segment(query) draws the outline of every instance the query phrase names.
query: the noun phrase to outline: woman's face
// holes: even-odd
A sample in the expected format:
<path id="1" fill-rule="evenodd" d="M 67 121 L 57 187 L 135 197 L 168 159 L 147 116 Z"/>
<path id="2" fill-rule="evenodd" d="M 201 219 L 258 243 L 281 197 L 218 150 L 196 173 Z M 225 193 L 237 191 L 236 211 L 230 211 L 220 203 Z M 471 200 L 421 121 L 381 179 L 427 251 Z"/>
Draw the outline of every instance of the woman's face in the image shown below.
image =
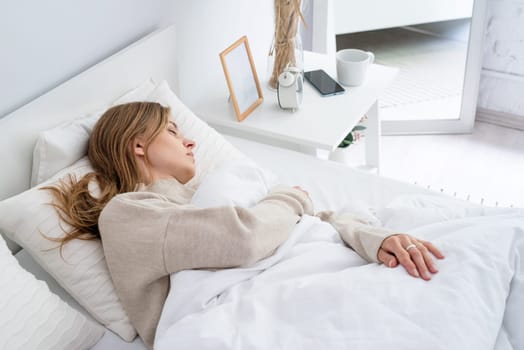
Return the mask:
<path id="1" fill-rule="evenodd" d="M 195 142 L 184 137 L 177 127 L 175 123 L 170 121 L 165 129 L 160 132 L 149 144 L 147 151 L 150 178 L 148 182 L 152 183 L 160 179 L 170 179 L 174 178 L 183 184 L 187 183 L 195 174 L 195 162 L 192 150 L 195 146 Z"/>

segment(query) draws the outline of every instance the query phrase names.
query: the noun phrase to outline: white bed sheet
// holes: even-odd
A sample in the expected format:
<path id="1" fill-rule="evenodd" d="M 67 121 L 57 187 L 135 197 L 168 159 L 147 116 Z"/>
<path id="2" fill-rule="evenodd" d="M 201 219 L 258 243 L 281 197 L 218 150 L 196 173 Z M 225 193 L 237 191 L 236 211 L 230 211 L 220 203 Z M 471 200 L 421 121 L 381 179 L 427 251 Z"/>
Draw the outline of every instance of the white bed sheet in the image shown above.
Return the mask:
<path id="1" fill-rule="evenodd" d="M 226 270 L 213 273 L 202 271 L 187 271 L 170 276 L 174 287 L 168 298 L 160 323 L 156 344 L 161 350 L 175 347 L 216 348 L 288 348 L 295 345 L 301 348 L 346 348 L 349 340 L 356 348 L 377 349 L 394 344 L 400 349 L 440 348 L 515 349 L 524 348 L 524 339 L 520 331 L 520 315 L 524 307 L 524 276 L 519 257 L 524 253 L 524 210 L 484 207 L 409 185 L 350 169 L 341 164 L 324 161 L 290 151 L 256 144 L 245 140 L 227 137 L 262 167 L 275 173 L 284 184 L 301 186 L 309 191 L 317 210 L 354 208 L 371 216 L 398 232 L 411 232 L 426 239 L 435 239 L 449 257 L 441 263 L 444 272 L 436 276 L 434 288 L 426 289 L 426 283 L 409 277 L 401 267 L 391 271 L 375 264 L 347 268 L 348 250 L 338 258 L 343 265 L 329 264 L 321 282 L 308 285 L 318 287 L 316 292 L 309 293 L 303 288 L 314 275 L 301 277 L 308 265 L 315 270 L 321 268 L 323 260 L 335 259 L 337 252 L 322 252 L 322 246 L 329 235 L 317 233 L 317 229 L 299 229 L 275 254 L 251 268 Z M 344 266 L 343 277 L 331 274 L 334 265 Z M 304 261 L 296 260 L 303 257 L 289 253 L 295 250 L 304 253 L 306 245 L 309 250 Z M 320 339 L 319 318 L 327 321 Z M 312 239 L 303 241 L 295 235 L 311 235 Z M 353 284 L 343 282 L 349 280 L 364 282 Z M 380 335 L 375 333 L 376 329 L 386 330 Z M 358 303 L 347 302 L 352 296 Z M 383 300 L 392 300 L 392 303 L 381 304 Z M 320 238 L 318 247 L 311 245 Z M 320 259 L 310 261 L 313 254 Z M 337 312 L 334 316 L 332 299 Z M 368 285 L 373 286 L 367 290 L 361 288 Z"/>
<path id="2" fill-rule="evenodd" d="M 499 332 L 504 316 L 505 304 L 511 281 L 514 289 L 508 300 L 514 300 L 512 312 L 506 313 L 506 320 L 517 350 L 524 345 L 519 326 L 518 314 L 524 310 L 524 281 L 516 281 L 524 276 L 520 270 L 519 256 L 524 253 L 524 215 L 518 214 L 477 216 L 472 210 L 469 217 L 420 227 L 416 236 L 431 237 L 446 253 L 446 260 L 439 263 L 441 272 L 429 283 L 413 278 L 400 268 L 391 269 L 375 264 L 368 264 L 354 252 L 344 246 L 337 233 L 330 225 L 308 216 L 303 217 L 288 239 L 273 255 L 251 267 L 222 270 L 216 272 L 199 270 L 185 271 L 170 276 L 172 287 L 160 320 L 155 347 L 160 350 L 179 348 L 214 349 L 321 349 L 383 349 L 388 346 L 397 349 L 494 349 L 497 342 L 509 350 L 507 339 L 502 339 Z"/>

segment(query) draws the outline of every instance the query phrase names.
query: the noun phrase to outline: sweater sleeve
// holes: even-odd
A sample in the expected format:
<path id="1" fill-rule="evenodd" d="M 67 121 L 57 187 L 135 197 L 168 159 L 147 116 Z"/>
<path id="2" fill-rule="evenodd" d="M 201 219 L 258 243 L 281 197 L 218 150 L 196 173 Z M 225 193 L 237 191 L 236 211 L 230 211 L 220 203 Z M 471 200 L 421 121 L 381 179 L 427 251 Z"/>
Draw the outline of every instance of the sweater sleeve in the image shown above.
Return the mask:
<path id="1" fill-rule="evenodd" d="M 219 207 L 203 209 L 192 207 L 187 207 L 171 214 L 166 227 L 164 251 L 165 269 L 170 273 L 185 269 L 208 268 L 223 268 L 250 265 L 272 253 L 287 238 L 302 215 L 313 213 L 312 203 L 308 196 L 296 189 L 282 186 L 277 186 L 268 195 L 252 208 L 232 207 Z"/>
<path id="2" fill-rule="evenodd" d="M 299 190 L 283 186 L 279 186 L 272 189 L 269 194 L 256 205 L 250 208 L 232 207 L 199 208 L 189 205 L 180 205 L 172 202 L 160 194 L 149 192 L 133 192 L 117 196 L 111 200 L 103 211 L 99 222 L 105 251 L 113 270 L 118 274 L 128 274 L 130 269 L 144 270 L 145 279 L 153 281 L 162 276 L 185 269 L 211 268 L 222 268 L 249 265 L 267 256 L 285 241 L 303 214 L 314 215 L 310 198 Z"/>
<path id="3" fill-rule="evenodd" d="M 346 212 L 342 213 L 337 213 L 330 211 L 324 211 L 316 214 L 321 220 L 330 223 L 339 233 L 344 242 L 350 247 L 358 253 L 361 257 L 370 262 L 380 263 L 377 255 L 383 240 L 389 236 L 396 234 L 395 232 L 379 227 L 369 225 L 365 221 L 354 215 Z"/>

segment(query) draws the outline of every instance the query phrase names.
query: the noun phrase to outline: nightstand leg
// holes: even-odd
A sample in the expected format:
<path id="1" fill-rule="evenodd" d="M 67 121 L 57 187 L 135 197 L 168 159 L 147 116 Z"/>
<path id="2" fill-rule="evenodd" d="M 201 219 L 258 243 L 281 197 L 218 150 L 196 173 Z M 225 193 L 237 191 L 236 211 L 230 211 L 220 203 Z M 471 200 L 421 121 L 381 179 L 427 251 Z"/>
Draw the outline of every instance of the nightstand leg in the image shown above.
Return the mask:
<path id="1" fill-rule="evenodd" d="M 366 166 L 372 169 L 375 167 L 377 174 L 380 174 L 380 160 L 381 138 L 381 131 L 379 109 L 377 100 L 372 106 L 368 112 L 367 115 L 368 118 L 365 124 L 367 128 L 365 131 L 366 133 L 365 138 L 365 158 Z"/>

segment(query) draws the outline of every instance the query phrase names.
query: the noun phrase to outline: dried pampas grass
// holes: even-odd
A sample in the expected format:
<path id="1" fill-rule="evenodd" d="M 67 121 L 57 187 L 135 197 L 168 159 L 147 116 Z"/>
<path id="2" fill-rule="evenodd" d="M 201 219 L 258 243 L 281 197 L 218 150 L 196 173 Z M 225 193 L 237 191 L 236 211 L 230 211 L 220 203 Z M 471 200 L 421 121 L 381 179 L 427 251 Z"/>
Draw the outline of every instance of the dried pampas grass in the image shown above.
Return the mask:
<path id="1" fill-rule="evenodd" d="M 290 66 L 297 66 L 297 59 L 295 52 L 299 20 L 306 26 L 304 18 L 301 11 L 301 4 L 302 0 L 275 0 L 275 34 L 272 47 L 269 52 L 270 60 L 273 55 L 274 63 L 269 83 L 272 88 L 277 88 L 278 77 L 289 63 Z"/>

